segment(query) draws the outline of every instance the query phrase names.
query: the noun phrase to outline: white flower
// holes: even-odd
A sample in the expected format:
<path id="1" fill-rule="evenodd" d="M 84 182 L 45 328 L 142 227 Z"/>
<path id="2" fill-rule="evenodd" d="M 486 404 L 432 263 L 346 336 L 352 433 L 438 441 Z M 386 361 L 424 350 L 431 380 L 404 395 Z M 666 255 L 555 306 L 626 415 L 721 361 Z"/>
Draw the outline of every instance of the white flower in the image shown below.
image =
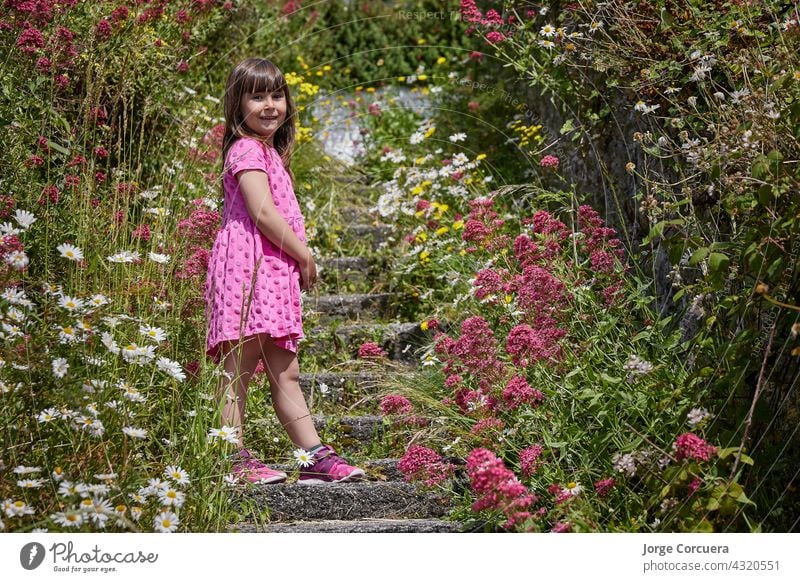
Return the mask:
<path id="1" fill-rule="evenodd" d="M 457 133 L 450 136 L 449 135 L 449 140 L 454 143 L 456 143 L 464 140 L 468 137 L 465 133 Z"/>
<path id="2" fill-rule="evenodd" d="M 96 294 L 91 297 L 89 301 L 93 306 L 98 307 L 109 303 L 109 301 L 104 295 L 100 294 Z"/>
<path id="3" fill-rule="evenodd" d="M 57 419 L 59 414 L 55 408 L 48 408 L 39 413 L 36 418 L 39 423 L 47 423 Z"/>
<path id="4" fill-rule="evenodd" d="M 120 349 L 113 338 L 109 332 L 103 332 L 101 335 L 101 341 L 106 347 L 109 351 L 115 354 L 120 354 Z"/>
<path id="5" fill-rule="evenodd" d="M 162 504 L 179 508 L 185 503 L 185 494 L 171 487 L 157 491 L 158 497 Z"/>
<path id="6" fill-rule="evenodd" d="M 549 37 L 553 37 L 556 33 L 556 28 L 550 24 L 545 24 L 540 30 L 540 34 L 549 38 Z"/>
<path id="7" fill-rule="evenodd" d="M 154 528 L 159 532 L 166 533 L 170 533 L 176 530 L 180 522 L 177 515 L 171 511 L 164 510 L 154 517 Z"/>
<path id="8" fill-rule="evenodd" d="M 29 263 L 29 259 L 25 252 L 19 250 L 15 250 L 5 256 L 5 261 L 13 268 L 17 270 L 21 270 L 25 268 Z"/>
<path id="9" fill-rule="evenodd" d="M 176 484 L 181 485 L 185 485 L 189 484 L 190 480 L 187 472 L 183 469 L 178 466 L 172 465 L 165 468 L 164 474 L 166 477 L 172 479 Z"/>
<path id="10" fill-rule="evenodd" d="M 573 496 L 578 495 L 583 489 L 581 485 L 576 482 L 570 482 L 565 485 L 564 490 L 566 492 Z"/>
<path id="11" fill-rule="evenodd" d="M 704 408 L 692 408 L 687 415 L 687 419 L 688 423 L 691 427 L 694 427 L 710 416 L 708 411 Z"/>
<path id="12" fill-rule="evenodd" d="M 128 436 L 132 438 L 139 439 L 145 439 L 147 435 L 147 431 L 144 429 L 128 426 L 122 428 L 122 432 Z"/>
<path id="13" fill-rule="evenodd" d="M 239 431 L 238 428 L 226 425 L 219 429 L 215 428 L 209 429 L 208 438 L 209 441 L 213 441 L 219 439 L 236 445 Z"/>
<path id="14" fill-rule="evenodd" d="M 67 373 L 69 366 L 65 358 L 58 358 L 52 361 L 52 370 L 54 375 L 58 378 L 63 378 Z"/>
<path id="15" fill-rule="evenodd" d="M 16 485 L 22 488 L 33 489 L 37 489 L 43 486 L 45 481 L 42 479 L 24 479 L 22 480 L 17 480 Z"/>
<path id="16" fill-rule="evenodd" d="M 18 224 L 24 229 L 29 228 L 37 219 L 35 215 L 28 211 L 20 209 L 17 209 L 15 213 L 15 218 Z"/>
<path id="17" fill-rule="evenodd" d="M 0 224 L 0 239 L 8 236 L 16 235 L 20 234 L 21 231 L 13 226 L 11 223 L 8 222 Z"/>
<path id="18" fill-rule="evenodd" d="M 25 466 L 21 465 L 14 468 L 13 471 L 15 474 L 22 475 L 41 472 L 42 471 L 41 467 Z"/>
<path id="19" fill-rule="evenodd" d="M 602 21 L 594 21 L 589 24 L 589 33 L 593 33 L 602 28 L 603 28 L 604 25 Z"/>
<path id="20" fill-rule="evenodd" d="M 107 261 L 118 263 L 130 263 L 135 261 L 139 259 L 140 255 L 138 251 L 123 251 L 107 257 Z"/>
<path id="21" fill-rule="evenodd" d="M 328 385 L 322 382 L 318 384 L 318 388 L 321 394 L 326 395 L 329 393 L 330 389 Z"/>
<path id="22" fill-rule="evenodd" d="M 75 509 L 59 512 L 55 514 L 51 514 L 50 518 L 57 524 L 67 527 L 80 527 L 84 521 L 84 517 L 82 512 Z"/>
<path id="23" fill-rule="evenodd" d="M 103 481 L 108 480 L 112 480 L 117 478 L 117 473 L 105 473 L 101 474 L 93 474 L 94 478 Z"/>
<path id="24" fill-rule="evenodd" d="M 150 326 L 142 325 L 139 330 L 141 334 L 146 336 L 149 339 L 159 342 L 166 340 L 167 338 L 166 334 L 162 328 Z"/>
<path id="25" fill-rule="evenodd" d="M 84 303 L 82 299 L 72 297 L 67 295 L 63 295 L 63 296 L 59 298 L 58 305 L 63 308 L 69 311 L 74 311 L 82 309 L 84 305 Z"/>
<path id="26" fill-rule="evenodd" d="M 633 375 L 645 375 L 652 371 L 653 367 L 651 363 L 645 360 L 640 359 L 636 354 L 632 354 L 629 359 L 623 367 L 624 369 L 629 371 Z"/>
<path id="27" fill-rule="evenodd" d="M 187 377 L 178 363 L 163 357 L 159 357 L 156 363 L 157 367 L 179 381 L 184 381 Z"/>
<path id="28" fill-rule="evenodd" d="M 20 500 L 7 499 L 2 502 L 2 508 L 7 517 L 14 517 L 34 514 L 35 510 L 24 501 Z"/>
<path id="29" fill-rule="evenodd" d="M 619 472 L 624 472 L 629 478 L 636 474 L 636 465 L 634 456 L 629 453 L 623 454 L 617 453 L 612 458 L 612 463 L 615 470 Z"/>
<path id="30" fill-rule="evenodd" d="M 162 264 L 168 263 L 170 259 L 170 255 L 162 254 L 152 252 L 148 252 L 148 257 L 153 261 Z"/>
<path id="31" fill-rule="evenodd" d="M 161 217 L 170 215 L 171 213 L 169 209 L 162 207 L 151 207 L 144 210 L 148 213 Z"/>
<path id="32" fill-rule="evenodd" d="M 78 261 L 83 259 L 84 257 L 82 250 L 78 247 L 68 243 L 64 243 L 56 247 L 60 253 L 62 257 L 67 258 L 71 260 Z"/>
<path id="33" fill-rule="evenodd" d="M 306 450 L 301 448 L 299 448 L 293 451 L 293 455 L 297 464 L 303 467 L 308 467 L 314 464 L 313 458 L 313 454 Z"/>

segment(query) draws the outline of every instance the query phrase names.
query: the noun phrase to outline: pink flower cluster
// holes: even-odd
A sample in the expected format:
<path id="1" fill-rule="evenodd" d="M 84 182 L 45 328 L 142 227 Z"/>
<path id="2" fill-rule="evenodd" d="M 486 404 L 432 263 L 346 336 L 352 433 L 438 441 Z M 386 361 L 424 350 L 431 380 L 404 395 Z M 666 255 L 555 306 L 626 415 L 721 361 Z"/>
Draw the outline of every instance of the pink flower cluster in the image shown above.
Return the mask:
<path id="1" fill-rule="evenodd" d="M 529 478 L 541 464 L 540 458 L 544 448 L 540 445 L 533 445 L 524 449 L 519 452 L 520 470 L 523 475 Z"/>
<path id="2" fill-rule="evenodd" d="M 535 407 L 544 400 L 544 394 L 538 390 L 531 388 L 523 376 L 516 375 L 511 378 L 503 391 L 502 396 L 505 406 L 507 410 L 512 410 L 525 404 L 529 404 L 533 407 Z"/>
<path id="3" fill-rule="evenodd" d="M 413 405 L 406 397 L 399 395 L 385 395 L 382 399 L 379 406 L 380 408 L 381 414 L 385 416 L 395 414 L 407 414 L 411 413 L 413 409 Z"/>
<path id="4" fill-rule="evenodd" d="M 196 244 L 210 246 L 216 236 L 220 218 L 219 212 L 213 211 L 209 211 L 201 209 L 197 209 L 191 213 L 189 217 L 178 222 L 177 229 L 180 236 Z M 198 205 L 203 201 L 194 201 Z"/>
<path id="5" fill-rule="evenodd" d="M 531 517 L 529 507 L 539 499 L 527 489 L 494 453 L 484 448 L 473 449 L 467 459 L 467 472 L 470 479 L 472 490 L 479 497 L 472 505 L 473 511 L 490 510 L 501 511 L 508 518 L 503 527 L 509 528 L 526 520 Z"/>
<path id="6" fill-rule="evenodd" d="M 692 459 L 702 461 L 708 461 L 716 454 L 717 450 L 715 446 L 711 445 L 703 439 L 692 433 L 687 432 L 679 436 L 673 444 L 672 448 L 676 453 L 676 458 L 679 462 L 684 459 Z"/>
<path id="7" fill-rule="evenodd" d="M 398 469 L 407 481 L 422 481 L 425 486 L 432 487 L 448 479 L 453 473 L 453 466 L 443 461 L 439 454 L 429 448 L 418 445 L 412 445 L 398 463 Z"/>
<path id="8" fill-rule="evenodd" d="M 207 271 L 210 254 L 210 250 L 203 248 L 196 248 L 194 252 L 176 271 L 175 276 L 179 279 L 186 279 L 205 275 Z"/>
<path id="9" fill-rule="evenodd" d="M 615 485 L 615 480 L 612 478 L 608 478 L 602 479 L 594 483 L 594 486 L 596 491 L 600 497 L 605 497 Z"/>
<path id="10" fill-rule="evenodd" d="M 494 199 L 481 197 L 469 201 L 471 210 L 466 219 L 462 240 L 475 243 L 491 251 L 502 249 L 508 244 L 509 239 L 508 235 L 500 235 L 496 233 L 505 222 L 493 209 Z M 479 250 L 475 247 L 468 247 L 466 252 L 474 252 Z"/>
<path id="11" fill-rule="evenodd" d="M 511 355 L 512 361 L 516 366 L 526 367 L 536 362 L 543 361 L 558 360 L 561 356 L 561 348 L 558 341 L 567 334 L 567 330 L 556 326 L 552 318 L 544 316 L 537 319 L 533 327 L 527 324 L 520 324 L 511 329 L 508 335 L 506 350 Z"/>
<path id="12" fill-rule="evenodd" d="M 387 353 L 374 342 L 366 342 L 359 347 L 358 354 L 359 358 L 386 357 Z"/>
<path id="13" fill-rule="evenodd" d="M 551 155 L 545 155 L 540 161 L 540 166 L 544 168 L 557 168 L 559 165 L 559 158 L 555 156 Z"/>

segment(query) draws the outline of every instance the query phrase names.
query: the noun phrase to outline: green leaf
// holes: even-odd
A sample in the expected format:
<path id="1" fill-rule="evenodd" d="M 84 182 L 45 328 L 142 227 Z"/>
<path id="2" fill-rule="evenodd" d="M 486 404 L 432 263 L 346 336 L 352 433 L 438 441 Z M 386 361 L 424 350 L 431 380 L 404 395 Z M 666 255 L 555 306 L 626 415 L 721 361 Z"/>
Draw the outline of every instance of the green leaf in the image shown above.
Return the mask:
<path id="1" fill-rule="evenodd" d="M 573 122 L 571 118 L 570 118 L 566 120 L 566 121 L 562 126 L 560 130 L 560 134 L 563 135 L 573 130 L 574 130 Z"/>
<path id="2" fill-rule="evenodd" d="M 601 379 L 605 381 L 606 383 L 611 384 L 618 384 L 622 382 L 622 378 L 613 377 L 603 372 L 603 373 L 600 374 Z"/>
<path id="3" fill-rule="evenodd" d="M 691 256 L 689 260 L 689 265 L 695 266 L 708 256 L 710 249 L 707 247 L 701 247 L 694 252 Z"/>
<path id="4" fill-rule="evenodd" d="M 715 252 L 710 254 L 709 259 L 709 266 L 712 273 L 720 273 L 727 269 L 730 260 L 725 254 Z"/>

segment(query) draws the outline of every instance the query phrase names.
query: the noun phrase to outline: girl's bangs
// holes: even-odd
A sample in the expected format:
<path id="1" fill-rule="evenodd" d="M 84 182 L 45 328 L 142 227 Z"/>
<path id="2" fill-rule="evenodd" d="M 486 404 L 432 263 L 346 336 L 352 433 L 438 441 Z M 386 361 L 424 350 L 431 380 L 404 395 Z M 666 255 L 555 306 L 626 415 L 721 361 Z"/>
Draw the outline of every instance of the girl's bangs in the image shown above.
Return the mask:
<path id="1" fill-rule="evenodd" d="M 273 92 L 282 89 L 286 84 L 281 75 L 272 75 L 270 69 L 258 67 L 248 71 L 246 77 L 243 81 L 243 93 Z"/>

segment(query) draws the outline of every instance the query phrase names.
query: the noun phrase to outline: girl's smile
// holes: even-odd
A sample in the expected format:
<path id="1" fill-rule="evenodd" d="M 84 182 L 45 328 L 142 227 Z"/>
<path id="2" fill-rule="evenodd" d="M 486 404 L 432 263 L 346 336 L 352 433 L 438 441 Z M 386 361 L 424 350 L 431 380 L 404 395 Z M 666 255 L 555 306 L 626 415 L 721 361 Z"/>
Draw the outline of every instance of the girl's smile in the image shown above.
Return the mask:
<path id="1" fill-rule="evenodd" d="M 271 93 L 265 91 L 252 93 L 244 93 L 242 96 L 241 109 L 245 124 L 252 132 L 271 138 L 284 121 L 286 113 L 286 101 L 282 91 L 278 90 Z"/>

